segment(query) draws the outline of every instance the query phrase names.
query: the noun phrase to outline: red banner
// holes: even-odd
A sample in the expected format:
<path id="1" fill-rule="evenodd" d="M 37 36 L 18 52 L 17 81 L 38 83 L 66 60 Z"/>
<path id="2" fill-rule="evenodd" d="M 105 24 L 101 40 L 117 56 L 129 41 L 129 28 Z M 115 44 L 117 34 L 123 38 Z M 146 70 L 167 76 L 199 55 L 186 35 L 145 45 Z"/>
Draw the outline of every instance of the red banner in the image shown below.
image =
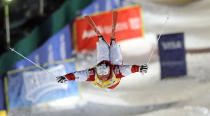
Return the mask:
<path id="1" fill-rule="evenodd" d="M 117 20 L 116 31 L 115 38 L 116 36 L 116 41 L 128 40 L 129 39 L 139 37 L 143 37 L 143 27 L 141 10 L 140 6 L 131 6 L 133 7 L 128 7 L 119 9 L 117 10 L 118 14 Z M 94 31 L 88 23 L 84 18 L 77 18 L 74 23 L 74 37 L 77 51 L 79 52 L 83 50 L 88 50 L 95 49 L 96 47 L 96 43 L 98 40 L 96 33 Z M 97 27 L 97 28 L 107 41 L 108 42 L 110 42 L 111 29 L 112 23 L 112 13 L 111 11 L 109 12 L 104 12 L 99 14 L 91 15 L 91 17 L 95 23 Z"/>

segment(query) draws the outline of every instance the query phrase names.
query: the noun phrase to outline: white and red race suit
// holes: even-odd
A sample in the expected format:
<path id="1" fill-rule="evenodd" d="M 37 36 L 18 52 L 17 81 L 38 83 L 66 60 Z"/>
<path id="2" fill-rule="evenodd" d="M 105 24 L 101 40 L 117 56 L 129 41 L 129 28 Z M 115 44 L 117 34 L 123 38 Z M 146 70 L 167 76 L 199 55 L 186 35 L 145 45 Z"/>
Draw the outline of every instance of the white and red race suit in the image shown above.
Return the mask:
<path id="1" fill-rule="evenodd" d="M 120 46 L 114 42 L 109 46 L 105 40 L 101 37 L 101 39 L 99 36 L 99 40 L 97 43 L 97 62 L 98 64 L 104 62 L 108 64 L 109 64 L 110 70 L 109 78 L 107 81 L 103 81 L 99 79 L 97 74 L 96 67 L 80 71 L 78 71 L 64 75 L 68 81 L 85 81 L 92 82 L 97 86 L 101 87 L 102 88 L 107 88 L 112 89 L 116 87 L 120 82 L 121 79 L 126 76 L 132 73 L 138 72 L 142 72 L 140 70 L 141 66 L 135 65 L 122 65 L 122 58 Z"/>
<path id="2" fill-rule="evenodd" d="M 113 65 L 108 61 L 101 61 L 104 62 L 109 62 L 111 70 L 110 68 L 110 71 L 109 80 L 105 82 L 104 82 L 99 79 L 98 80 L 97 73 L 95 67 L 85 70 L 79 71 L 72 73 L 66 74 L 65 76 L 68 80 L 77 81 L 93 81 L 95 85 L 96 85 L 102 88 L 107 88 L 112 89 L 116 87 L 119 83 L 121 79 L 122 78 L 132 73 L 139 72 L 140 72 L 140 66 L 134 65 Z"/>

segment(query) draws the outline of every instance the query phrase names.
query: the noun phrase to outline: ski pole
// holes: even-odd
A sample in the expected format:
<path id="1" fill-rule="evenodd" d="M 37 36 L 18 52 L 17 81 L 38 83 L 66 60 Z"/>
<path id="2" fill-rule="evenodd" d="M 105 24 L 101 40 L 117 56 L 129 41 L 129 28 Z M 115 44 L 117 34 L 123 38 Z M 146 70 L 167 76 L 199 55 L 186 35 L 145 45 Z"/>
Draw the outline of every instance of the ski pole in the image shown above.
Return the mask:
<path id="1" fill-rule="evenodd" d="M 164 25 L 161 30 L 157 40 L 157 43 L 160 39 L 160 38 L 164 31 L 164 27 L 168 20 L 169 18 L 169 14 L 166 18 L 165 22 L 162 24 Z M 153 47 L 152 45 L 152 51 L 149 57 L 148 58 L 148 62 L 146 64 L 148 65 L 154 53 L 155 47 L 156 46 Z"/>
<path id="2" fill-rule="evenodd" d="M 55 77 L 57 76 L 52 73 L 48 71 L 36 63 L 25 57 L 25 56 L 18 52 L 13 48 L 9 48 L 9 51 L 10 49 L 13 53 L 14 52 L 20 56 L 33 64 L 44 71 L 48 74 L 50 75 L 54 75 Z"/>

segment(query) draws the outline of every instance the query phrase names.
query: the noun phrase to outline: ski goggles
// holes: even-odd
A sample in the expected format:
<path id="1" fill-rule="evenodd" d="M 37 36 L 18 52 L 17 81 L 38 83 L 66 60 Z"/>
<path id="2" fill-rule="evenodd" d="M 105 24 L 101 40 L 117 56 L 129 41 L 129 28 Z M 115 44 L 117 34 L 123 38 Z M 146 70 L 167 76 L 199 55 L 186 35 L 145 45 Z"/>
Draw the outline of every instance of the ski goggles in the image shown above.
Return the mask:
<path id="1" fill-rule="evenodd" d="M 98 75 L 108 75 L 110 72 L 110 67 L 108 66 L 105 65 L 107 64 L 102 64 L 98 66 L 97 65 L 96 70 Z"/>

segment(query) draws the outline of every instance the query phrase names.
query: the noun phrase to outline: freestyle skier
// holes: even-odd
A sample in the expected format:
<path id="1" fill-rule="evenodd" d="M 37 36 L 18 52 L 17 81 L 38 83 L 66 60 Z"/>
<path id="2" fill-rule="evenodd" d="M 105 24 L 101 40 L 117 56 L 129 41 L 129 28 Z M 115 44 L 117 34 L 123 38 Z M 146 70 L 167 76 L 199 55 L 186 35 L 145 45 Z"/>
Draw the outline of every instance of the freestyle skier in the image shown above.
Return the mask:
<path id="1" fill-rule="evenodd" d="M 99 87 L 104 88 L 113 89 L 119 84 L 121 79 L 132 73 L 140 72 L 141 73 L 146 73 L 148 68 L 146 64 L 144 65 L 122 65 L 122 58 L 120 46 L 116 43 L 115 34 L 115 30 L 117 17 L 117 13 L 115 10 L 113 13 L 113 18 L 111 38 L 110 45 L 105 40 L 102 35 L 97 29 L 93 21 L 90 16 L 85 16 L 85 18 L 96 33 L 98 37 L 97 48 L 97 65 L 91 68 L 84 70 L 74 72 L 67 74 L 63 76 L 56 77 L 57 82 L 59 83 L 63 83 L 67 81 L 82 81 L 93 82 L 93 84 Z"/>

